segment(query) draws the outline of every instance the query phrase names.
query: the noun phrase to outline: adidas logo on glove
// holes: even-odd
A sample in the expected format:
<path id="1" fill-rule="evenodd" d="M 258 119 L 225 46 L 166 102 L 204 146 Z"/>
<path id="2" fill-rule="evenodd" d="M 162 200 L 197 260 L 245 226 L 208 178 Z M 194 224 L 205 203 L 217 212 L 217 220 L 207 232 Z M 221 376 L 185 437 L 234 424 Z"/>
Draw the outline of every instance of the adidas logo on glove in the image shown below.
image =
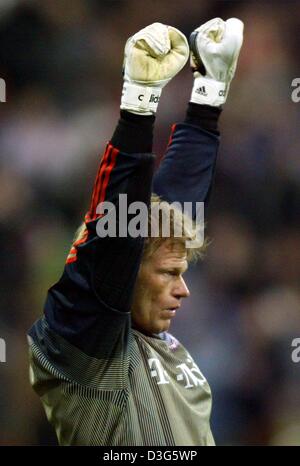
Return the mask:
<path id="1" fill-rule="evenodd" d="M 201 95 L 206 96 L 207 96 L 207 92 L 206 91 L 205 86 L 201 86 L 201 87 L 195 90 L 195 92 Z"/>

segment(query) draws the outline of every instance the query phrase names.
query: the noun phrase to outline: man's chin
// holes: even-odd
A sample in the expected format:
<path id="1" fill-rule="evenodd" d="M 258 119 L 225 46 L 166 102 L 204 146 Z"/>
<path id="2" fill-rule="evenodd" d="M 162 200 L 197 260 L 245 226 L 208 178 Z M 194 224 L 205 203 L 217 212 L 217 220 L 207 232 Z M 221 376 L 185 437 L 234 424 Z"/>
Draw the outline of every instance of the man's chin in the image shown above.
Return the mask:
<path id="1" fill-rule="evenodd" d="M 171 324 L 171 319 L 158 319 L 160 320 L 150 325 L 139 325 L 137 322 L 133 323 L 133 327 L 140 331 L 140 332 L 150 336 L 154 334 L 159 334 L 168 330 Z"/>
<path id="2" fill-rule="evenodd" d="M 153 331 L 153 333 L 158 334 L 169 330 L 171 323 L 171 319 L 163 319 L 165 320 L 161 320 L 155 327 L 155 331 Z"/>

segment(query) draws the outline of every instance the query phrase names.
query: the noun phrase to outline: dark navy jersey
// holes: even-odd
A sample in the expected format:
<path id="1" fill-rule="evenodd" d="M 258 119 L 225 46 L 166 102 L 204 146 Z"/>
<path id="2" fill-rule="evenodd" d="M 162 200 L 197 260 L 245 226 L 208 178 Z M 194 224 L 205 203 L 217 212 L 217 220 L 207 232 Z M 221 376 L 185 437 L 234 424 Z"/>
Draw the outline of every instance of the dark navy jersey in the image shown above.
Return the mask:
<path id="1" fill-rule="evenodd" d="M 153 178 L 155 158 L 151 153 L 124 153 L 109 143 L 101 160 L 93 191 L 90 207 L 85 217 L 85 229 L 79 239 L 73 244 L 67 259 L 62 276 L 48 291 L 43 317 L 36 322 L 29 331 L 31 383 L 41 398 L 48 418 L 55 428 L 60 444 L 67 445 L 196 445 L 214 444 L 209 424 L 211 402 L 209 386 L 186 349 L 169 334 L 150 337 L 132 329 L 130 312 L 134 288 L 143 250 L 143 237 L 102 237 L 97 236 L 98 206 L 101 201 L 111 201 L 119 210 L 119 194 L 127 194 L 127 204 L 138 200 L 149 205 L 152 190 L 167 201 L 207 202 L 212 182 L 219 140 L 216 135 L 193 125 L 183 123 L 174 126 L 166 154 Z"/>

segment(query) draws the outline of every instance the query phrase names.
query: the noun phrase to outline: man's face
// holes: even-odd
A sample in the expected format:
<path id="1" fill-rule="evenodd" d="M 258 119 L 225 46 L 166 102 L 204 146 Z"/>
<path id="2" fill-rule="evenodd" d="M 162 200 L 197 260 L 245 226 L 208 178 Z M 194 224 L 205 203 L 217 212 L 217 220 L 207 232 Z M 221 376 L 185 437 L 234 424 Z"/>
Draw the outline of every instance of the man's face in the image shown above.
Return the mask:
<path id="1" fill-rule="evenodd" d="M 133 299 L 132 312 L 132 318 L 136 328 L 147 334 L 156 334 L 168 330 L 170 323 L 181 303 L 181 299 L 190 295 L 189 291 L 182 277 L 188 266 L 185 246 L 179 243 L 172 244 L 170 240 L 166 240 L 160 246 L 150 257 L 142 261 L 138 275 Z"/>

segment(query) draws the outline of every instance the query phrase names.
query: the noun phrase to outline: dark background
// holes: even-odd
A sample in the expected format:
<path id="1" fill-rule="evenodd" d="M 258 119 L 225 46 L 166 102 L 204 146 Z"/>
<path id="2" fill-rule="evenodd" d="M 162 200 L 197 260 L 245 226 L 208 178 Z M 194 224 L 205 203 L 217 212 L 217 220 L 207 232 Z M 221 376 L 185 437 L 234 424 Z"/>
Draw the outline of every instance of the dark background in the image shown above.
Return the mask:
<path id="1" fill-rule="evenodd" d="M 28 379 L 26 332 L 34 320 L 41 314 L 47 288 L 59 277 L 75 231 L 87 208 L 100 154 L 111 136 L 118 117 L 122 80 L 121 73 L 124 45 L 128 36 L 154 21 L 164 22 L 179 28 L 188 36 L 195 27 L 216 16 L 226 19 L 234 15 L 245 22 L 245 39 L 236 76 L 221 121 L 222 138 L 215 187 L 208 219 L 208 234 L 212 241 L 205 262 L 191 268 L 186 277 L 192 294 L 184 304 L 171 330 L 188 348 L 211 385 L 213 394 L 212 427 L 217 443 L 235 445 L 261 445 L 300 444 L 300 364 L 291 362 L 292 340 L 300 335 L 300 181 L 300 105 L 291 101 L 291 80 L 300 76 L 299 32 L 300 20 L 300 1 L 273 1 L 145 0 L 111 1 L 81 0 L 2 0 L 0 4 L 0 75 L 7 83 L 7 103 L 0 103 L 0 272 L 0 337 L 5 338 L 7 346 L 7 363 L 0 363 L 0 445 L 55 445 L 55 438 L 37 397 L 30 387 Z M 156 122 L 155 151 L 159 157 L 164 151 L 172 122 L 182 120 L 191 91 L 192 76 L 187 66 L 164 91 Z"/>

